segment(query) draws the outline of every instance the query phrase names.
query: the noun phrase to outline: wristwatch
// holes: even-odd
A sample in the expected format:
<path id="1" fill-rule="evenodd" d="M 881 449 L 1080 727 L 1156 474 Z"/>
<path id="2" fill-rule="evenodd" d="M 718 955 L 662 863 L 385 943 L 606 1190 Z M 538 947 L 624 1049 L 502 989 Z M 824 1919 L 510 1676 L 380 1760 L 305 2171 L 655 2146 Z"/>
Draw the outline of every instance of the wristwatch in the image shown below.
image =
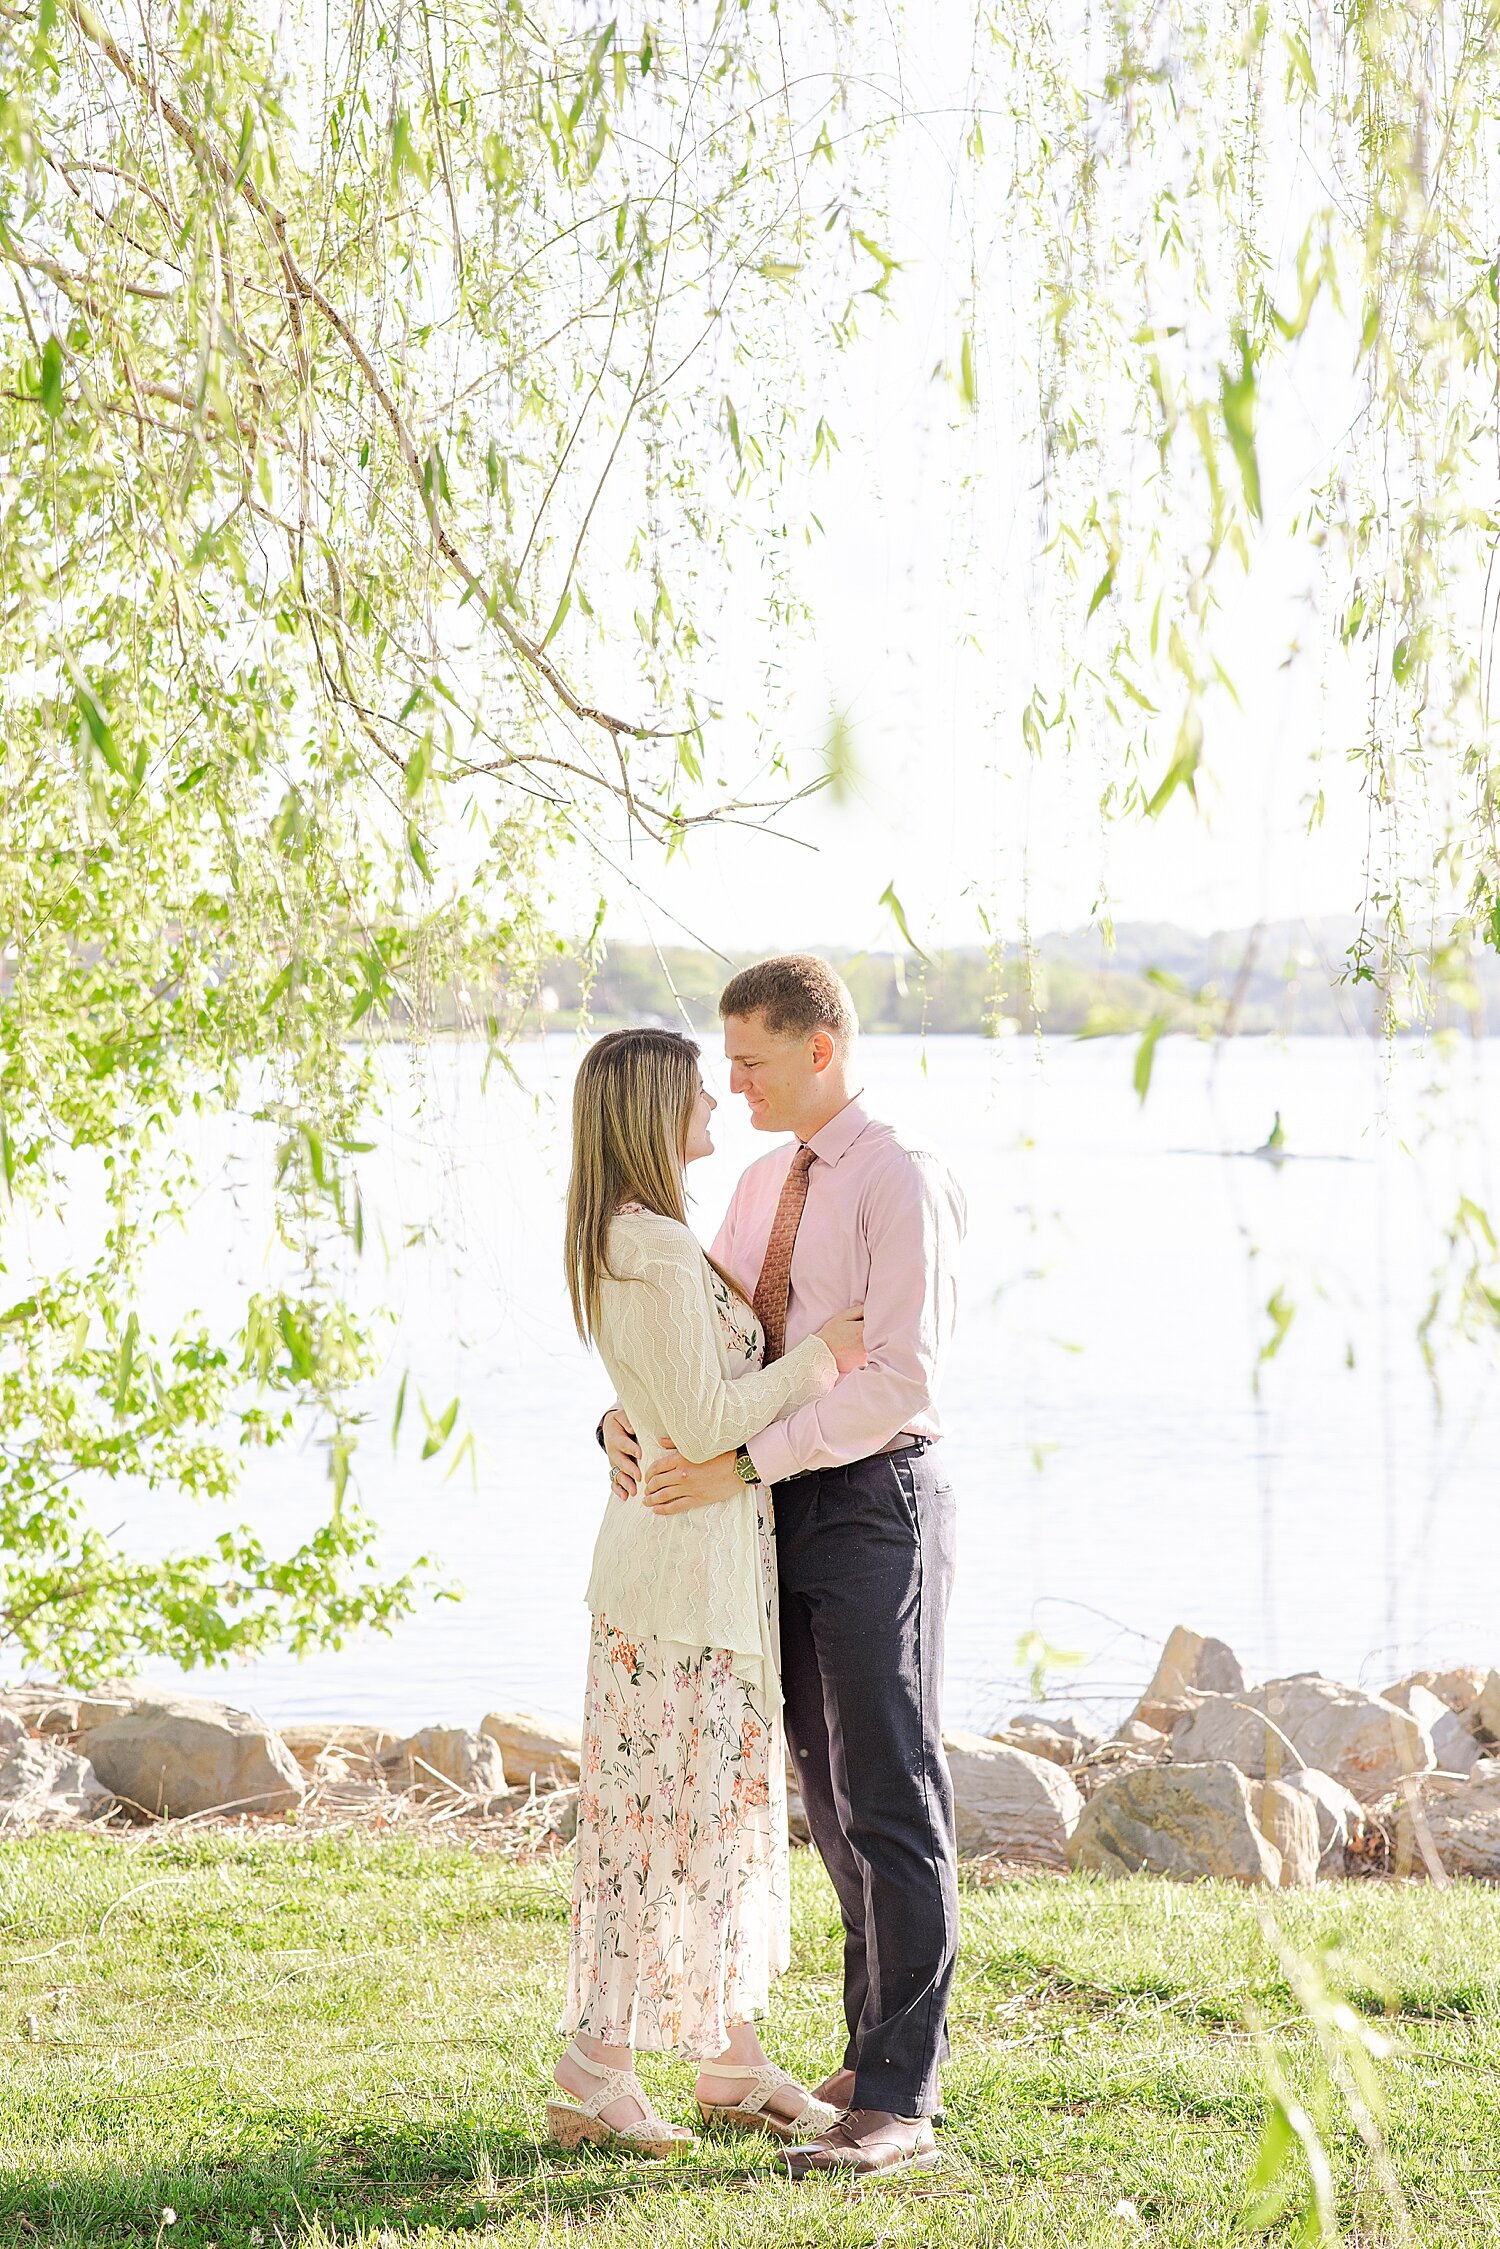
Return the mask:
<path id="1" fill-rule="evenodd" d="M 742 1444 L 737 1448 L 734 1458 L 735 1472 L 746 1486 L 756 1486 L 761 1479 L 746 1446 Z"/>

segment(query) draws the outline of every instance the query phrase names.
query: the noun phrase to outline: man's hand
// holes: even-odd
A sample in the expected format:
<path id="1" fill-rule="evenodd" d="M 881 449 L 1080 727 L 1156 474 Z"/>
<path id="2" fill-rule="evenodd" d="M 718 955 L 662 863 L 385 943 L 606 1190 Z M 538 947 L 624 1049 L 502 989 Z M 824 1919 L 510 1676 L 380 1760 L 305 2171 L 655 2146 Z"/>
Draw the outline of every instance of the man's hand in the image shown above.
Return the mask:
<path id="1" fill-rule="evenodd" d="M 658 1516 L 672 1515 L 709 1504 L 730 1500 L 748 1489 L 735 1469 L 735 1452 L 726 1452 L 699 1465 L 686 1461 L 669 1440 L 664 1440 L 664 1451 L 647 1473 L 644 1500 L 647 1507 Z"/>
<path id="2" fill-rule="evenodd" d="M 610 1464 L 612 1488 L 618 1498 L 627 1499 L 634 1495 L 639 1485 L 641 1460 L 639 1443 L 632 1426 L 620 1408 L 613 1408 L 605 1415 L 602 1425 L 605 1450 Z"/>

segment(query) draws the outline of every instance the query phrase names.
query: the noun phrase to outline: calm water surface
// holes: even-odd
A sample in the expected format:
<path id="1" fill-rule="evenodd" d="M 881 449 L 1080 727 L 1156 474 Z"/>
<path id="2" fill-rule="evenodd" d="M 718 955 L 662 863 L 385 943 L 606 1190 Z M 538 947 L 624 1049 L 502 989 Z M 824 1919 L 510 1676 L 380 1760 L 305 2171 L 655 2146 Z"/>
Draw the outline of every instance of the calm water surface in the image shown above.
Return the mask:
<path id="1" fill-rule="evenodd" d="M 1152 1647 L 1179 1618 L 1229 1638 L 1255 1673 L 1310 1667 L 1377 1680 L 1416 1656 L 1500 1656 L 1492 1552 L 1500 1460 L 1500 1385 L 1493 1341 L 1441 1355 L 1441 1405 L 1415 1339 L 1460 1192 L 1485 1200 L 1500 1152 L 1500 1057 L 1481 1046 L 1443 1057 L 1332 1040 L 1162 1043 L 1148 1102 L 1138 1103 L 1120 1042 L 867 1041 L 864 1058 L 869 1104 L 943 1154 L 967 1188 L 971 1213 L 961 1329 L 946 1379 L 947 1454 L 961 1510 L 961 1568 L 949 1631 L 949 1717 L 983 1725 L 1024 1699 L 1016 1645 L 1028 1630 L 1086 1660 L 1056 1677 L 1060 1690 L 1105 1712 L 1149 1668 Z M 385 1526 L 388 1561 L 432 1551 L 467 1597 L 427 1609 L 395 1632 L 307 1661 L 269 1660 L 195 1682 L 279 1719 L 322 1714 L 470 1723 L 496 1705 L 575 1712 L 586 1645 L 582 1591 L 606 1485 L 592 1431 L 608 1385 L 572 1333 L 559 1271 L 566 1112 L 576 1049 L 561 1038 L 521 1051 L 517 1087 L 466 1046 L 390 1055 L 404 1116 L 365 1176 L 372 1240 L 356 1285 L 398 1315 L 357 1463 L 361 1495 Z M 223 1311 L 264 1278 L 269 1226 L 262 1171 L 235 1137 L 203 1149 L 215 1181 L 153 1279 L 158 1309 Z M 292 1539 L 323 1502 L 324 1456 L 313 1446 L 256 1465 L 239 1507 L 272 1541 Z M 456 1394 L 478 1442 L 478 1477 L 417 1465 L 413 1407 L 397 1458 L 388 1433 L 404 1366 L 434 1413 Z M 765 1147 L 725 1097 L 714 1161 L 694 1168 L 697 1224 L 708 1239 L 742 1165 Z M 143 1548 L 202 1535 L 206 1517 L 174 1501 L 136 1508 L 128 1533 Z M 1290 1159 L 1278 1165 L 1238 1153 L 1263 1142 L 1279 1110 Z M 1268 1307 L 1292 1313 L 1279 1351 Z"/>

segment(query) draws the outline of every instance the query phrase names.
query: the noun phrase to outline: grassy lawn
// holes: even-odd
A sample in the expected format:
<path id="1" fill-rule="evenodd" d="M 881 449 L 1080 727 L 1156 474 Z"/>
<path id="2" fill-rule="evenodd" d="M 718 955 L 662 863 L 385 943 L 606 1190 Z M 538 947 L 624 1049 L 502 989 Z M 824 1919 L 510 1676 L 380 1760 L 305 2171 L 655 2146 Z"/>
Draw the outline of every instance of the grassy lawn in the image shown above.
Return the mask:
<path id="1" fill-rule="evenodd" d="M 431 1841 L 47 1838 L 0 1843 L 5 2070 L 0 2132 L 0 2241 L 30 2243 L 433 2244 L 489 2232 L 519 2244 L 754 2245 L 754 2249 L 964 2249 L 968 2244 L 1220 2243 L 1243 2238 L 1244 2192 L 1266 2111 L 1260 2062 L 1245 2025 L 1247 2003 L 1281 2030 L 1293 2082 L 1313 2084 L 1308 2038 L 1246 1895 L 1225 1889 L 1032 1881 L 968 1891 L 940 2174 L 862 2192 L 777 2179 L 774 2156 L 709 2142 L 672 2167 L 551 2151 L 537 2138 L 565 1959 L 566 1863 L 526 1869 Z M 1337 1940 L 1349 1989 L 1393 2041 L 1382 2070 L 1391 2149 L 1423 2248 L 1500 2240 L 1500 1893 L 1352 1885 L 1276 1901 L 1280 1926 L 1301 1950 Z M 831 1896 L 813 1859 L 797 1854 L 797 1964 L 779 1994 L 768 2043 L 789 2065 L 816 2076 L 836 2059 L 837 1943 Z M 1360 2142 L 1335 2113 L 1328 2133 L 1352 2238 L 1367 2246 L 1397 2239 Z M 665 2061 L 643 2069 L 668 2112 L 689 2120 L 687 2066 Z"/>

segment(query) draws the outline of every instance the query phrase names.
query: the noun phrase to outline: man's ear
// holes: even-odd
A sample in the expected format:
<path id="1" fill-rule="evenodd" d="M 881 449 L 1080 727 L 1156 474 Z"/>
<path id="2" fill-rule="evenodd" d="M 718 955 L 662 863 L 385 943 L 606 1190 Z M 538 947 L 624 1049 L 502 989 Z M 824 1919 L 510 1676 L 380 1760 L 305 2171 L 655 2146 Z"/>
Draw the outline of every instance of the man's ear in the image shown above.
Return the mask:
<path id="1" fill-rule="evenodd" d="M 813 1066 L 818 1075 L 823 1073 L 830 1065 L 836 1053 L 836 1044 L 830 1032 L 820 1029 L 812 1035 L 811 1050 Z"/>

